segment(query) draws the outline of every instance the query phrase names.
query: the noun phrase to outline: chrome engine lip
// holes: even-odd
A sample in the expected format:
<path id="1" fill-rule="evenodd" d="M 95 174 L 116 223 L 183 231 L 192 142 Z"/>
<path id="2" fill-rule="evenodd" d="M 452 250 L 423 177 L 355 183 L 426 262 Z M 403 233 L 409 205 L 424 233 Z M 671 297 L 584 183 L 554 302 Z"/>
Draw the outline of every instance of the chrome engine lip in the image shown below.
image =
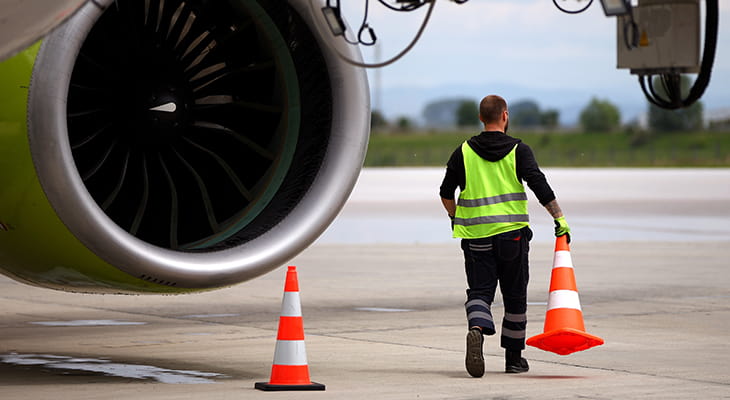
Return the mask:
<path id="1" fill-rule="evenodd" d="M 367 147 L 370 124 L 369 91 L 365 71 L 342 61 L 337 52 L 357 60 L 361 59 L 360 52 L 330 36 L 325 36 L 312 24 L 318 23 L 310 8 L 310 0 L 289 0 L 290 4 L 307 24 L 322 50 L 331 80 L 333 100 L 333 117 L 329 143 L 322 165 L 309 189 L 296 208 L 277 225 L 259 237 L 234 248 L 206 253 L 187 253 L 161 248 L 139 240 L 116 225 L 101 209 L 88 192 L 76 168 L 68 138 L 66 111 L 69 84 L 76 59 L 86 37 L 103 12 L 115 0 L 100 0 L 87 3 L 75 16 L 45 39 L 37 56 L 29 91 L 28 110 L 28 132 L 31 151 L 40 183 L 51 205 L 72 234 L 103 261 L 135 277 L 147 276 L 183 288 L 211 288 L 227 286 L 248 280 L 280 267 L 315 241 L 336 217 L 352 191 L 362 166 Z"/>

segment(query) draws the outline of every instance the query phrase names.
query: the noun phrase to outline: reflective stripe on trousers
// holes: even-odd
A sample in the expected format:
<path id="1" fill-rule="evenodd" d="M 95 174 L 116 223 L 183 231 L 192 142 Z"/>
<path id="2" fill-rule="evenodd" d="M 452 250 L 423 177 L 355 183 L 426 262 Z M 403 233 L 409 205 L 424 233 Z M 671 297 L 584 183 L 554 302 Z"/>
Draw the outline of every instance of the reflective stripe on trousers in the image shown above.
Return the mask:
<path id="1" fill-rule="evenodd" d="M 505 313 L 502 320 L 501 339 L 501 346 L 511 350 L 523 350 L 526 334 L 526 293 L 529 276 L 528 254 L 529 250 L 529 241 L 533 232 L 528 228 L 523 228 L 486 238 L 462 240 L 461 246 L 464 253 L 468 288 L 465 306 L 469 328 L 478 325 L 486 335 L 496 334 L 491 308 L 498 283 L 502 292 Z"/>

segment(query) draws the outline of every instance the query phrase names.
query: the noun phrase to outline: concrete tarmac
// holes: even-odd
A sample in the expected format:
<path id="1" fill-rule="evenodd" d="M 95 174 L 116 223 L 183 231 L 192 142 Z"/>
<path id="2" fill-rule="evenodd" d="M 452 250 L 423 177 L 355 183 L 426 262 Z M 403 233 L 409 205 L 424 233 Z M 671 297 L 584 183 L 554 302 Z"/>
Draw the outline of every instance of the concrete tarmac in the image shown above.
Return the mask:
<path id="1" fill-rule="evenodd" d="M 319 241 L 289 263 L 298 267 L 308 362 L 312 380 L 327 385 L 324 392 L 260 392 L 253 383 L 269 380 L 286 271 L 285 267 L 252 281 L 222 290 L 187 296 L 105 296 L 71 294 L 26 286 L 3 277 L 0 281 L 0 399 L 128 399 L 244 399 L 484 399 L 730 399 L 730 244 L 727 227 L 691 226 L 688 240 L 681 241 L 672 236 L 677 227 L 648 239 L 589 236 L 592 240 L 581 240 L 579 232 L 593 229 L 591 213 L 600 219 L 625 210 L 608 200 L 570 198 L 564 201 L 576 210 L 572 254 L 587 333 L 602 337 L 606 344 L 564 357 L 528 346 L 524 353 L 532 368 L 525 374 L 506 374 L 498 335 L 485 339 L 486 376 L 472 379 L 464 369 L 466 322 L 463 308 L 465 283 L 462 258 L 457 241 L 393 243 Z M 528 296 L 528 337 L 542 333 L 552 259 L 552 244 L 545 225 L 538 220 L 531 253 L 531 280 Z M 357 193 L 342 215 L 345 221 L 363 213 L 383 214 L 380 206 L 368 212 L 367 197 Z M 654 218 L 644 199 L 628 196 L 621 203 L 632 217 Z M 661 203 L 681 221 L 702 212 L 679 213 L 681 206 L 697 199 L 678 198 Z M 709 209 L 725 221 L 730 213 L 712 200 Z M 570 185 L 569 170 L 555 173 L 563 185 Z M 493 309 L 497 321 L 503 312 L 499 295 Z M 589 201 L 615 205 L 611 208 L 590 207 Z M 727 170 L 719 179 L 719 185 L 728 184 Z M 438 201 L 430 196 L 423 202 Z"/>

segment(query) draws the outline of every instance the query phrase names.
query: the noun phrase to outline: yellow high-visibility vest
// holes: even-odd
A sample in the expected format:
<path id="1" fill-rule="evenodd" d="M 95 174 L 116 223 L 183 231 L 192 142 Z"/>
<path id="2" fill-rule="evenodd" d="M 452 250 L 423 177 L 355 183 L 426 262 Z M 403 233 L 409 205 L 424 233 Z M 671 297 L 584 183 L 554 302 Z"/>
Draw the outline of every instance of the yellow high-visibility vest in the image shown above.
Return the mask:
<path id="1" fill-rule="evenodd" d="M 453 236 L 457 238 L 464 238 L 471 239 L 488 237 L 522 228 L 529 225 L 529 220 L 527 204 L 527 196 L 523 185 L 516 176 L 516 144 L 512 149 L 503 159 L 493 162 L 481 158 L 465 141 L 461 148 L 464 160 L 465 172 L 465 189 L 460 193 L 455 214 Z"/>

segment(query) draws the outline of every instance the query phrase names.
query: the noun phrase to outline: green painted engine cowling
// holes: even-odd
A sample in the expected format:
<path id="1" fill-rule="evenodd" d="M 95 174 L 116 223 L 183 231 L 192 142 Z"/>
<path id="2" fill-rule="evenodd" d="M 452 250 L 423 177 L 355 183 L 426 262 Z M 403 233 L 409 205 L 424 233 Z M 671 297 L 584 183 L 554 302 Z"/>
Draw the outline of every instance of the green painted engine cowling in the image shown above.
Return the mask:
<path id="1" fill-rule="evenodd" d="M 364 72 L 341 61 L 336 52 L 360 57 L 318 29 L 308 1 L 258 3 L 254 0 L 208 1 L 158 0 L 110 0 L 88 3 L 64 25 L 39 43 L 0 64 L 0 271 L 22 282 L 56 289 L 85 292 L 140 293 L 180 293 L 226 286 L 254 278 L 283 264 L 315 240 L 336 216 L 354 186 L 366 149 L 369 126 L 368 90 Z"/>

